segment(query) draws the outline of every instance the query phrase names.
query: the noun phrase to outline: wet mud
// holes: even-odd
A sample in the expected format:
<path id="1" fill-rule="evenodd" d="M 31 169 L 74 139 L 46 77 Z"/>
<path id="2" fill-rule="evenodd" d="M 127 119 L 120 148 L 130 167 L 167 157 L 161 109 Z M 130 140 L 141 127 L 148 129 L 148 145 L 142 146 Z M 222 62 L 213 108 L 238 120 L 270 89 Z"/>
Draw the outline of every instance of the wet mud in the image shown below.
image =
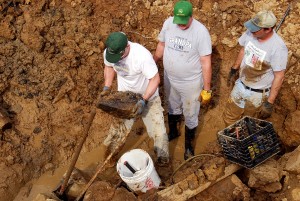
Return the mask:
<path id="1" fill-rule="evenodd" d="M 103 59 L 104 41 L 111 31 L 124 31 L 128 36 L 129 40 L 140 43 L 154 53 L 157 43 L 157 37 L 165 19 L 172 14 L 174 1 L 138 1 L 68 0 L 1 0 L 0 5 L 0 108 L 4 109 L 6 117 L 1 122 L 9 122 L 9 126 L 2 127 L 0 139 L 1 150 L 0 155 L 0 200 L 7 201 L 14 200 L 19 201 L 34 200 L 37 194 L 43 192 L 45 187 L 53 189 L 62 177 L 74 153 L 76 147 L 81 138 L 85 124 L 91 111 L 95 109 L 97 113 L 77 164 L 78 168 L 92 175 L 98 165 L 105 159 L 103 143 L 112 122 L 113 117 L 95 106 L 103 86 Z M 231 88 L 226 85 L 227 76 L 240 48 L 237 41 L 239 37 L 245 30 L 243 23 L 261 9 L 271 9 L 280 21 L 288 5 L 292 4 L 291 12 L 280 27 L 278 33 L 285 41 L 289 50 L 289 61 L 283 86 L 274 105 L 274 111 L 268 121 L 272 122 L 286 151 L 293 151 L 300 143 L 299 119 L 300 85 L 299 51 L 300 36 L 298 32 L 300 25 L 299 19 L 300 5 L 298 1 L 278 1 L 274 0 L 262 1 L 244 0 L 246 1 L 191 0 L 194 6 L 193 15 L 207 27 L 211 35 L 213 47 L 213 80 L 212 84 L 213 94 L 212 105 L 201 108 L 195 143 L 195 153 L 217 153 L 216 133 L 225 127 L 222 116 Z M 138 119 L 118 157 L 127 151 L 136 147 L 144 149 L 153 157 L 153 142 L 148 137 L 141 120 Z M 184 145 L 184 124 L 181 128 L 182 135 L 170 143 L 171 167 L 160 170 L 161 177 L 167 182 L 171 174 L 183 161 Z M 293 188 L 297 183 L 297 177 L 291 174 L 289 181 L 284 182 L 292 188 L 282 191 L 282 195 L 274 194 L 272 200 L 297 197 L 297 189 Z M 116 189 L 114 200 L 133 200 L 138 197 L 123 187 Z M 119 178 L 114 169 L 109 169 L 99 177 L 116 185 Z M 270 196 L 251 186 L 251 196 L 254 200 L 269 199 Z M 165 109 L 164 114 L 167 118 L 166 103 L 162 81 L 160 87 L 160 95 Z M 236 191 L 234 195 L 228 197 L 238 199 L 247 197 L 246 191 Z M 159 73 L 163 81 L 163 64 L 159 63 Z M 278 189 L 278 181 L 272 183 L 275 187 L 270 190 Z M 223 191 L 233 189 L 232 182 L 228 181 L 231 185 Z M 113 91 L 117 89 L 115 80 L 112 87 Z M 214 192 L 205 195 L 212 199 Z M 236 181 L 235 186 L 244 187 Z M 191 182 L 190 186 L 194 188 L 196 183 Z M 130 192 L 122 197 L 124 192 Z"/>

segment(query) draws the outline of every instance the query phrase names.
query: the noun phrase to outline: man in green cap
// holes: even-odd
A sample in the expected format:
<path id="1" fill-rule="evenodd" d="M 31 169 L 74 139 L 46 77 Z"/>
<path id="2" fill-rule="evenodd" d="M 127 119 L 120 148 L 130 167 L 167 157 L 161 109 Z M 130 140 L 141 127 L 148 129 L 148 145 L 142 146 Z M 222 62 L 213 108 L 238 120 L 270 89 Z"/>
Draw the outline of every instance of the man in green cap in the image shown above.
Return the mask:
<path id="1" fill-rule="evenodd" d="M 153 57 L 156 62 L 163 57 L 164 73 L 164 81 L 165 93 L 167 97 L 168 103 L 169 142 L 179 136 L 178 125 L 180 121 L 181 114 L 183 113 L 185 120 L 185 147 L 184 160 L 194 155 L 193 140 L 195 136 L 198 123 L 198 117 L 200 110 L 200 104 L 208 104 L 211 98 L 211 79 L 212 75 L 211 60 L 212 49 L 210 36 L 208 31 L 204 25 L 192 17 L 193 10 L 192 5 L 189 1 L 178 1 L 173 8 L 174 16 L 169 18 L 165 21 L 162 29 L 158 37 L 159 42 L 155 53 Z"/>
<path id="2" fill-rule="evenodd" d="M 161 100 L 158 91 L 158 87 L 160 80 L 157 67 L 150 52 L 140 44 L 131 42 L 123 32 L 113 32 L 108 37 L 106 41 L 106 48 L 103 54 L 104 62 L 105 66 L 104 71 L 104 88 L 100 95 L 101 97 L 109 94 L 116 73 L 117 75 L 118 91 L 130 91 L 136 93 L 142 94 L 142 98 L 136 105 L 136 114 L 141 116 L 147 130 L 148 135 L 154 140 L 154 148 L 158 158 L 157 161 L 159 165 L 164 165 L 169 163 L 169 153 L 168 140 L 164 123 L 163 109 L 161 105 Z M 115 119 L 111 127 L 108 135 L 104 142 L 105 145 L 108 146 L 108 153 L 117 146 L 120 139 L 131 130 L 135 119 Z"/>

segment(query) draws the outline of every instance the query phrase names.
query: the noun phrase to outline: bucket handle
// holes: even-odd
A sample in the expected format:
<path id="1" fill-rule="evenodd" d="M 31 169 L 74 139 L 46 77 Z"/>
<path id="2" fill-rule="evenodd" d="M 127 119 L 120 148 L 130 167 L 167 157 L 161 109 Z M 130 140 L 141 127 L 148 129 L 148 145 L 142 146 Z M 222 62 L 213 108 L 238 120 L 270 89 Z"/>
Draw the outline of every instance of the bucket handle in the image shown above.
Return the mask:
<path id="1" fill-rule="evenodd" d="M 125 161 L 124 164 L 133 174 L 136 172 L 135 168 L 132 167 L 128 162 L 129 161 Z"/>

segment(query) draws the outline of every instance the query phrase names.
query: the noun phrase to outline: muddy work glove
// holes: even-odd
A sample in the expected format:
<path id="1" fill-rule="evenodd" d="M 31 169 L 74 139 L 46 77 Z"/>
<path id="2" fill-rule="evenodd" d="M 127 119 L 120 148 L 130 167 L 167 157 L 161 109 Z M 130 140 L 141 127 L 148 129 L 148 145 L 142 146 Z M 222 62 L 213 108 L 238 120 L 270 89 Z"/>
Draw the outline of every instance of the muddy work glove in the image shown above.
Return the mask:
<path id="1" fill-rule="evenodd" d="M 271 116 L 273 109 L 273 104 L 272 104 L 267 101 L 266 101 L 262 104 L 261 109 L 258 116 L 261 119 L 265 119 Z"/>
<path id="2" fill-rule="evenodd" d="M 135 106 L 133 112 L 135 116 L 141 115 L 144 110 L 146 106 L 148 101 L 147 101 L 143 99 L 142 99 L 138 101 Z"/>
<path id="3" fill-rule="evenodd" d="M 100 97 L 103 97 L 108 95 L 112 92 L 111 91 L 110 87 L 104 86 L 102 92 L 100 93 Z"/>
<path id="4" fill-rule="evenodd" d="M 234 86 L 235 81 L 238 76 L 238 69 L 233 69 L 235 68 L 231 67 L 227 80 L 227 86 L 229 87 Z"/>
<path id="5" fill-rule="evenodd" d="M 205 105 L 209 103 L 212 97 L 212 91 L 210 90 L 202 90 L 200 95 L 198 99 L 201 104 Z"/>

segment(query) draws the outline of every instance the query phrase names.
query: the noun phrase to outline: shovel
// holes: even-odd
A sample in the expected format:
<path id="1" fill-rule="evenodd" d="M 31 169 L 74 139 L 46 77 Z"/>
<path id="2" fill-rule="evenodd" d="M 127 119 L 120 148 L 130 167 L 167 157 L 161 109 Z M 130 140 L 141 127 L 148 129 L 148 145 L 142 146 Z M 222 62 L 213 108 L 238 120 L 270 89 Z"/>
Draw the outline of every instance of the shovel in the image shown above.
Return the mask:
<path id="1" fill-rule="evenodd" d="M 92 123 L 96 113 L 95 110 L 93 110 L 90 115 L 87 123 L 84 128 L 84 132 L 81 140 L 76 150 L 66 175 L 62 185 L 55 190 L 54 191 L 53 193 L 58 197 L 63 197 L 63 194 L 65 190 L 69 180 L 72 172 L 74 168 L 80 153 L 83 145 L 88 135 L 90 127 Z"/>

